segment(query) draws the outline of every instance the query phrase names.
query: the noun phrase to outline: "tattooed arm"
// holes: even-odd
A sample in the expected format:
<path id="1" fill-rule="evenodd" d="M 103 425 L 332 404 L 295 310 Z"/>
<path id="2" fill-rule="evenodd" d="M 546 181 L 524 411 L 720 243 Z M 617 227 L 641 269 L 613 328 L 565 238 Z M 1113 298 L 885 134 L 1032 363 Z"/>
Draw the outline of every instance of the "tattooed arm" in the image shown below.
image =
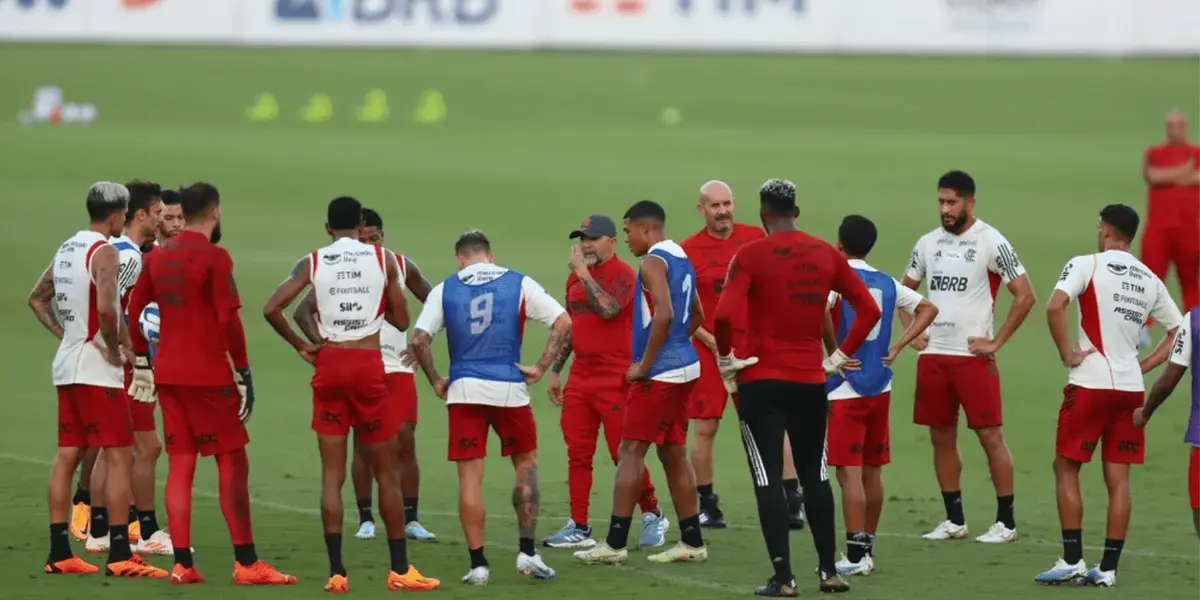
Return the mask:
<path id="1" fill-rule="evenodd" d="M 558 353 L 554 359 L 551 367 L 551 371 L 556 374 L 561 373 L 573 351 L 572 334 L 568 331 Z"/>
<path id="2" fill-rule="evenodd" d="M 43 272 L 29 296 L 28 304 L 40 322 L 52 335 L 61 340 L 64 334 L 63 327 L 59 322 L 55 313 L 53 304 L 55 293 L 53 279 L 53 262 Z"/>
<path id="3" fill-rule="evenodd" d="M 432 355 L 431 346 L 432 337 L 445 328 L 445 316 L 443 312 L 442 292 L 443 288 L 442 284 L 438 284 L 431 290 L 413 327 L 413 334 L 409 344 L 408 351 L 436 391 L 441 390 L 438 397 L 443 397 L 445 381 L 437 371 Z"/>
<path id="4" fill-rule="evenodd" d="M 525 277 L 522 281 L 522 286 L 527 318 L 537 321 L 547 326 L 550 330 L 544 350 L 534 366 L 517 365 L 524 375 L 527 384 L 537 383 L 563 351 L 564 344 L 568 341 L 571 330 L 571 319 L 562 306 L 531 278 Z"/>
<path id="5" fill-rule="evenodd" d="M 579 282 L 586 294 L 589 308 L 596 314 L 604 319 L 609 319 L 619 314 L 621 306 L 617 299 L 603 288 L 585 270 L 577 274 Z"/>

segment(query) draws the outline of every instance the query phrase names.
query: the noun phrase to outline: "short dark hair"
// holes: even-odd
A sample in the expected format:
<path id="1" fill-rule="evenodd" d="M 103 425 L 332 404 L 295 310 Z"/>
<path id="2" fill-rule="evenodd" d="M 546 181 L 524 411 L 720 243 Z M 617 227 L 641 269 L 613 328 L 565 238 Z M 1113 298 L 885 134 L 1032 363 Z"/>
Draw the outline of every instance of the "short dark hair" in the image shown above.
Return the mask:
<path id="1" fill-rule="evenodd" d="M 328 205 L 327 224 L 332 230 L 346 230 L 357 229 L 364 220 L 363 209 L 361 202 L 351 196 L 341 196 L 332 200 Z"/>
<path id="2" fill-rule="evenodd" d="M 789 180 L 774 178 L 764 182 L 760 188 L 759 196 L 762 207 L 772 214 L 790 216 L 794 214 L 796 209 L 796 189 L 794 183 Z"/>
<path id="3" fill-rule="evenodd" d="M 847 254 L 852 257 L 859 258 L 865 258 L 873 248 L 877 240 L 878 233 L 875 224 L 870 220 L 860 215 L 849 215 L 843 219 L 838 231 L 838 238 Z"/>
<path id="4" fill-rule="evenodd" d="M 214 185 L 203 182 L 197 182 L 183 188 L 180 192 L 182 211 L 185 218 L 189 220 L 206 213 L 220 204 L 220 196 L 219 191 Z"/>
<path id="5" fill-rule="evenodd" d="M 383 229 L 383 221 L 379 213 L 373 209 L 364 207 L 362 210 L 362 216 L 363 224 L 368 227 L 375 227 L 382 231 Z"/>
<path id="6" fill-rule="evenodd" d="M 129 200 L 129 190 L 120 184 L 111 182 L 97 182 L 91 186 L 87 194 L 85 202 L 91 223 L 99 223 L 105 221 L 114 213 L 127 208 Z"/>
<path id="7" fill-rule="evenodd" d="M 478 252 L 490 252 L 491 248 L 489 239 L 482 231 L 475 229 L 462 233 L 455 244 L 455 251 L 456 255 Z"/>
<path id="8" fill-rule="evenodd" d="M 152 182 L 139 180 L 132 180 L 124 185 L 129 191 L 129 201 L 125 220 L 126 224 L 130 223 L 138 210 L 149 210 L 150 206 L 157 200 L 161 200 L 162 192 L 160 185 Z"/>
<path id="9" fill-rule="evenodd" d="M 630 207 L 624 214 L 623 219 L 628 220 L 650 220 L 655 221 L 661 224 L 665 224 L 666 218 L 665 209 L 659 204 L 651 200 L 641 200 Z"/>
<path id="10" fill-rule="evenodd" d="M 172 206 L 181 204 L 181 189 L 162 189 L 161 196 L 164 205 Z"/>
<path id="11" fill-rule="evenodd" d="M 960 170 L 953 170 L 942 175 L 938 181 L 938 189 L 951 189 L 959 196 L 965 198 L 974 196 L 976 192 L 976 185 L 974 180 L 967 172 Z"/>
<path id="12" fill-rule="evenodd" d="M 1140 221 L 1138 213 L 1130 206 L 1123 204 L 1111 204 L 1104 207 L 1099 214 L 1101 221 L 1109 225 L 1118 231 L 1129 241 L 1133 241 L 1136 235 Z"/>

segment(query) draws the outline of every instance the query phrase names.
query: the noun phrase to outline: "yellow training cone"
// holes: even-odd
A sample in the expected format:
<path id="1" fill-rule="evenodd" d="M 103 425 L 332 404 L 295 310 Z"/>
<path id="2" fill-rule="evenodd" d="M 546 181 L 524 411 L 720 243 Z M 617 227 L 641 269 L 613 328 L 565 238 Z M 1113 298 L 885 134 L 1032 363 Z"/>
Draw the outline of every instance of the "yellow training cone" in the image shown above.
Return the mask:
<path id="1" fill-rule="evenodd" d="M 445 120 L 447 116 L 447 108 L 442 93 L 437 90 L 428 90 L 421 95 L 414 113 L 414 120 L 419 123 L 425 124 L 429 124 L 441 122 Z"/>
<path id="2" fill-rule="evenodd" d="M 278 117 L 279 107 L 276 99 L 271 93 L 262 93 L 257 98 L 254 104 L 246 109 L 246 117 L 250 120 L 258 122 L 262 122 L 274 120 Z"/>
<path id="3" fill-rule="evenodd" d="M 385 121 L 389 118 L 390 112 L 388 105 L 386 92 L 379 89 L 372 89 L 365 96 L 363 105 L 356 110 L 357 120 L 361 122 L 374 123 Z"/>
<path id="4" fill-rule="evenodd" d="M 320 123 L 325 122 L 331 119 L 333 112 L 333 107 L 331 99 L 327 94 L 317 93 L 312 96 L 307 105 L 299 110 L 299 117 L 304 121 L 311 123 Z"/>

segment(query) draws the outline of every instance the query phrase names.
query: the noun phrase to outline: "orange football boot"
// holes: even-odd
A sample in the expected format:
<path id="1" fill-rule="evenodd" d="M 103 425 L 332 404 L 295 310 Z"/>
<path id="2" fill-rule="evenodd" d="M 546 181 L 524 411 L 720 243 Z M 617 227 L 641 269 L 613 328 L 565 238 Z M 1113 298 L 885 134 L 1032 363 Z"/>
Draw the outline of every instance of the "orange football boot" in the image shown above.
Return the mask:
<path id="1" fill-rule="evenodd" d="M 129 560 L 106 564 L 106 576 L 136 578 L 166 578 L 170 575 L 166 570 L 147 564 L 139 555 L 133 555 Z"/>
<path id="2" fill-rule="evenodd" d="M 170 584 L 175 585 L 201 583 L 205 581 L 203 577 L 195 567 L 185 567 L 178 563 L 173 566 L 170 577 Z"/>
<path id="3" fill-rule="evenodd" d="M 294 585 L 297 581 L 296 577 L 282 573 L 265 561 L 260 560 L 249 566 L 244 566 L 239 563 L 235 562 L 233 576 L 233 582 L 238 585 Z"/>
<path id="4" fill-rule="evenodd" d="M 78 503 L 73 506 L 69 524 L 69 530 L 72 536 L 78 541 L 86 541 L 90 523 L 90 506 L 83 503 Z"/>
<path id="5" fill-rule="evenodd" d="M 327 592 L 336 594 L 347 593 L 349 589 L 348 581 L 347 577 L 336 573 L 335 575 L 331 576 L 324 589 Z"/>
<path id="6" fill-rule="evenodd" d="M 131 544 L 137 544 L 140 539 L 140 522 L 135 519 L 128 522 L 128 539 Z"/>
<path id="7" fill-rule="evenodd" d="M 389 574 L 387 583 L 389 591 L 425 591 L 437 589 L 440 584 L 439 580 L 425 577 L 420 574 L 414 566 L 410 565 L 407 573 L 401 575 L 392 570 Z"/>
<path id="8" fill-rule="evenodd" d="M 98 567 L 84 561 L 77 556 L 73 555 L 71 557 L 54 563 L 49 563 L 45 565 L 45 572 L 48 574 L 94 574 L 100 571 Z"/>

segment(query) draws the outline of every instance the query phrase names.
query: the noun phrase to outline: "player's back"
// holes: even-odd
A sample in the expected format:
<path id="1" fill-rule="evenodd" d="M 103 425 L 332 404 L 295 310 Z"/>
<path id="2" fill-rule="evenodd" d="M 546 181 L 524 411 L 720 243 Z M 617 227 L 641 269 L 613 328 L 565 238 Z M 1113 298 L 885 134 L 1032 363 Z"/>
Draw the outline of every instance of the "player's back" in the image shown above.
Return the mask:
<path id="1" fill-rule="evenodd" d="M 94 342 L 101 341 L 99 337 L 98 299 L 91 269 L 92 259 L 99 249 L 109 245 L 106 237 L 99 233 L 84 230 L 77 233 L 62 244 L 56 253 L 53 265 L 55 300 L 58 319 L 63 327 L 63 336 L 52 365 L 53 385 L 78 384 L 117 388 L 123 385 L 123 370 L 108 363 Z"/>
<path id="2" fill-rule="evenodd" d="M 344 237 L 310 254 L 311 278 L 317 305 L 317 325 L 323 339 L 334 343 L 349 342 L 363 339 L 379 333 L 384 322 L 385 294 L 388 282 L 384 248 L 365 244 L 352 238 Z"/>
<path id="3" fill-rule="evenodd" d="M 889 388 L 892 377 L 891 369 L 884 366 L 882 361 L 889 353 L 893 319 L 898 302 L 899 286 L 895 279 L 861 261 L 849 261 L 855 273 L 867 288 L 881 310 L 881 317 L 853 356 L 862 363 L 862 370 L 847 372 L 845 376 L 838 374 L 830 376 L 827 382 L 827 391 L 832 394 L 846 381 L 859 396 L 876 396 Z M 836 339 L 839 345 L 845 341 L 851 325 L 856 315 L 852 306 L 835 292 L 830 295 Z"/>
<path id="4" fill-rule="evenodd" d="M 670 240 L 664 240 L 653 245 L 643 260 L 662 260 L 666 266 L 666 276 L 672 312 L 672 318 L 667 337 L 648 373 L 648 378 L 666 377 L 697 363 L 699 359 L 690 339 L 689 328 L 696 275 L 693 267 L 682 247 Z M 635 362 L 642 360 L 650 337 L 652 316 L 661 307 L 654 307 L 652 299 L 644 287 L 640 268 L 636 283 L 632 347 L 633 358 Z M 684 381 L 695 378 L 680 374 Z"/>
<path id="5" fill-rule="evenodd" d="M 476 263 L 447 278 L 442 285 L 441 300 L 447 334 L 450 358 L 449 381 L 466 378 L 498 382 L 523 383 L 524 377 L 516 365 L 521 359 L 521 346 L 526 312 L 524 290 L 526 277 L 521 273 L 489 263 Z"/>
<path id="6" fill-rule="evenodd" d="M 1100 253 L 1075 257 L 1064 270 L 1056 287 L 1078 297 L 1079 346 L 1081 350 L 1097 350 L 1070 372 L 1069 383 L 1092 389 L 1112 389 L 1124 391 L 1144 391 L 1144 384 L 1139 360 L 1138 339 L 1146 319 L 1152 317 L 1168 328 L 1178 327 L 1181 317 L 1164 284 L 1142 262 L 1127 251 L 1110 250 Z"/>

